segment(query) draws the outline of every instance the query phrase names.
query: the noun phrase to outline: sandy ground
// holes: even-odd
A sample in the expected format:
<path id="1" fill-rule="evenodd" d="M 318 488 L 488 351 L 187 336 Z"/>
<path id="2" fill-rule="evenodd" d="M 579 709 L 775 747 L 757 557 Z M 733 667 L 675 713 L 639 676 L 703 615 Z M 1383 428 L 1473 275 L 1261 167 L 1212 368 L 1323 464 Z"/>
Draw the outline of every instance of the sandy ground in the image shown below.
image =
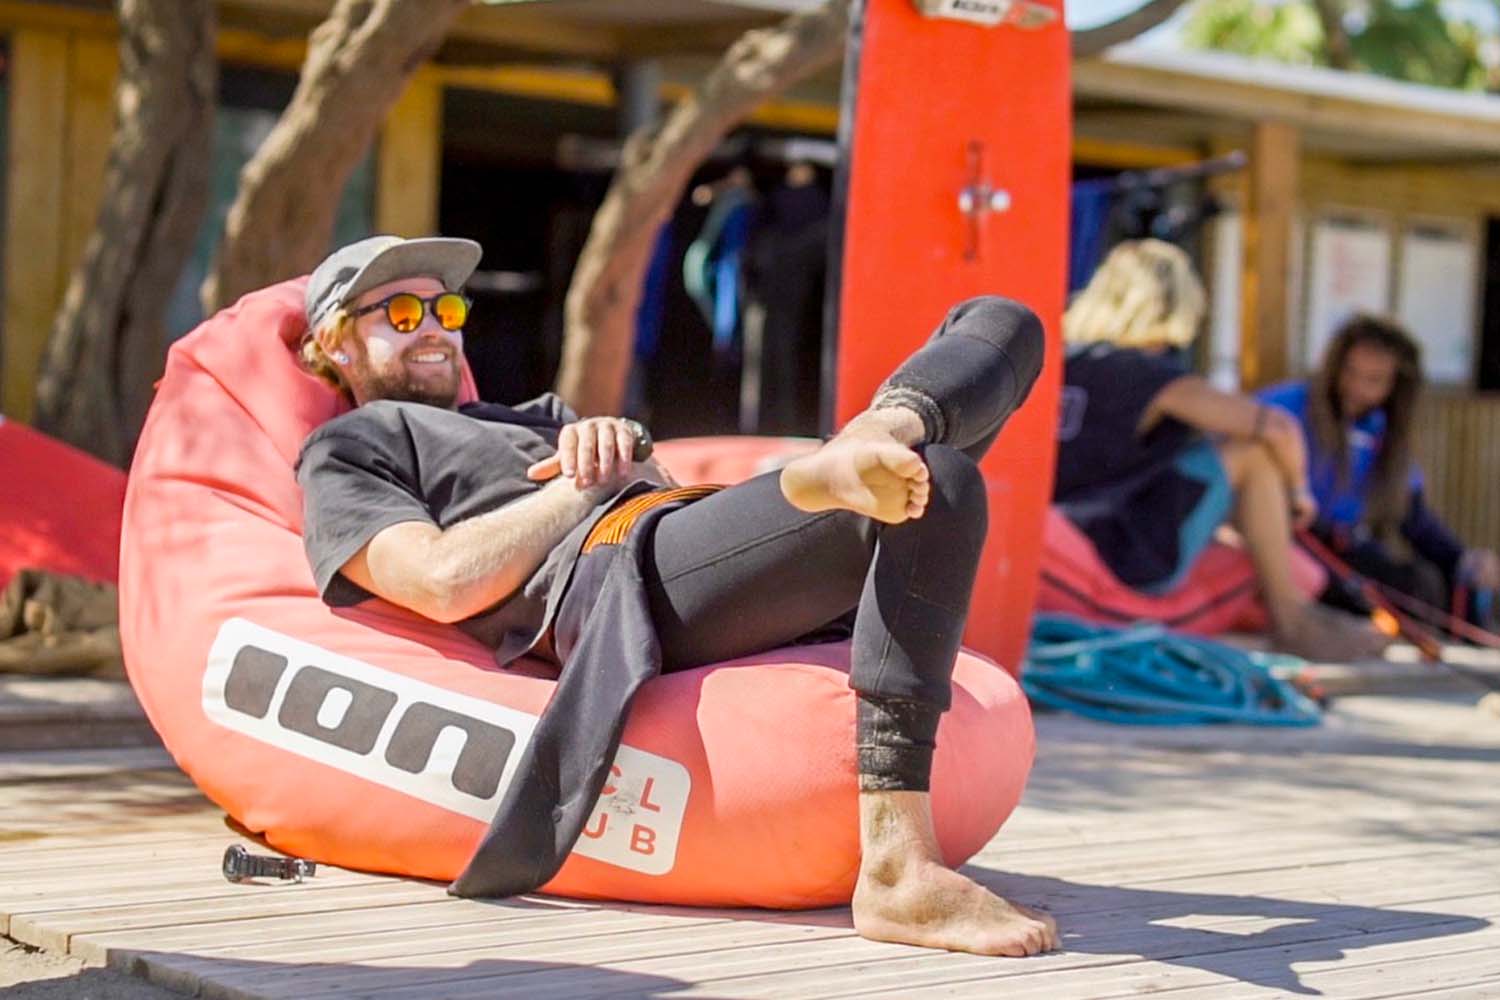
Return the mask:
<path id="1" fill-rule="evenodd" d="M 6 937 L 0 937 L 0 996 L 7 1000 L 182 1000 L 180 995 L 111 969 L 86 968 L 76 959 L 37 950 Z"/>

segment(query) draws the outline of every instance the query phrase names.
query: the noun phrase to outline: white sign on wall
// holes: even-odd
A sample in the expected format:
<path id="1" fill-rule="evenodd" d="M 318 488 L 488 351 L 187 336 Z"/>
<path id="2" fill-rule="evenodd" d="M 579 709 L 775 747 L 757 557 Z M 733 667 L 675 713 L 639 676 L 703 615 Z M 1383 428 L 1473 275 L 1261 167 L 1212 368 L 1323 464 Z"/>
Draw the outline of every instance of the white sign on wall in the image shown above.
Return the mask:
<path id="1" fill-rule="evenodd" d="M 1434 382 L 1466 383 L 1472 378 L 1474 367 L 1476 278 L 1478 267 L 1478 251 L 1474 241 L 1455 231 L 1436 228 L 1413 228 L 1405 234 L 1402 242 L 1397 317 L 1422 345 L 1424 373 Z"/>
<path id="2" fill-rule="evenodd" d="M 1386 227 L 1358 220 L 1325 218 L 1314 224 L 1311 240 L 1307 292 L 1307 321 L 1303 343 L 1303 361 L 1308 370 L 1316 369 L 1324 347 L 1338 326 L 1358 312 L 1387 313 L 1390 307 L 1391 238 Z"/>

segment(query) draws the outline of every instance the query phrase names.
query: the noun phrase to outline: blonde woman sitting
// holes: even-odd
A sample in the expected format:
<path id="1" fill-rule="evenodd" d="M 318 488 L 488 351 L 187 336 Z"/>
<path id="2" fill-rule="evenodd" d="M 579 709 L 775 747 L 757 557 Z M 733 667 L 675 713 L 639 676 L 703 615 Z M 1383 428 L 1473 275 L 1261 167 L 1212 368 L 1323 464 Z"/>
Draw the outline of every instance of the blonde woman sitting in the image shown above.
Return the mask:
<path id="1" fill-rule="evenodd" d="M 1102 560 L 1122 583 L 1144 593 L 1165 593 L 1178 585 L 1222 524 L 1230 520 L 1242 536 L 1257 575 L 1278 648 L 1314 659 L 1342 660 L 1377 654 L 1385 640 L 1360 622 L 1320 609 L 1294 586 L 1290 563 L 1293 526 L 1310 524 L 1318 511 L 1308 483 L 1307 457 L 1300 427 L 1288 414 L 1243 395 L 1220 391 L 1190 372 L 1185 355 L 1205 316 L 1205 293 L 1185 253 L 1174 246 L 1154 239 L 1117 245 L 1065 313 L 1066 355 L 1055 504 L 1092 542 Z"/>

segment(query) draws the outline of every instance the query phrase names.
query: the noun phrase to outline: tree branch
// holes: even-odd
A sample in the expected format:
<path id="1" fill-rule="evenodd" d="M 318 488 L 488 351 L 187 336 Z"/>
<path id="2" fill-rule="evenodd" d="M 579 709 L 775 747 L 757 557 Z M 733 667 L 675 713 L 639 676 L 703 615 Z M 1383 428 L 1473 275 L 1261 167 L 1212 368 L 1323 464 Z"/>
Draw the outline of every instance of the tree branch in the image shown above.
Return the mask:
<path id="1" fill-rule="evenodd" d="M 1317 13 L 1325 39 L 1325 51 L 1330 67 L 1342 70 L 1352 69 L 1355 63 L 1351 41 L 1343 23 L 1344 8 L 1339 0 L 1314 0 L 1313 5 Z"/>
<path id="2" fill-rule="evenodd" d="M 239 188 L 211 271 L 200 293 L 207 314 L 254 289 L 311 269 L 326 254 L 339 200 L 347 180 L 367 152 L 388 109 L 398 99 L 413 72 L 441 42 L 453 20 L 469 6 L 469 0 L 338 0 L 328 18 L 314 30 L 295 92 L 286 110 L 241 174 Z"/>
<path id="3" fill-rule="evenodd" d="M 1072 53 L 1075 58 L 1095 56 L 1113 46 L 1130 40 L 1164 23 L 1184 4 L 1187 0 L 1148 0 L 1143 5 L 1130 13 L 1115 20 L 1093 28 L 1072 33 Z"/>

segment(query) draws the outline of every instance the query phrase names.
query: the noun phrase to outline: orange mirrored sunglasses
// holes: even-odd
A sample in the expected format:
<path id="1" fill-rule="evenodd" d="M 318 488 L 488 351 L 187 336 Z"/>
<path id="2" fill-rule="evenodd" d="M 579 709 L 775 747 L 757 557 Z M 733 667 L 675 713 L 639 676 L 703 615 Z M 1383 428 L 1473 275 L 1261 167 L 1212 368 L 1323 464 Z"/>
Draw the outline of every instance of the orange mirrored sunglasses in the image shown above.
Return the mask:
<path id="1" fill-rule="evenodd" d="M 432 314 L 442 328 L 447 331 L 460 331 L 466 322 L 471 302 L 470 298 L 456 292 L 447 292 L 425 298 L 409 292 L 401 292 L 380 301 L 353 311 L 351 315 L 356 318 L 371 312 L 383 309 L 391 327 L 399 333 L 412 333 L 421 325 L 425 312 L 430 309 Z"/>

